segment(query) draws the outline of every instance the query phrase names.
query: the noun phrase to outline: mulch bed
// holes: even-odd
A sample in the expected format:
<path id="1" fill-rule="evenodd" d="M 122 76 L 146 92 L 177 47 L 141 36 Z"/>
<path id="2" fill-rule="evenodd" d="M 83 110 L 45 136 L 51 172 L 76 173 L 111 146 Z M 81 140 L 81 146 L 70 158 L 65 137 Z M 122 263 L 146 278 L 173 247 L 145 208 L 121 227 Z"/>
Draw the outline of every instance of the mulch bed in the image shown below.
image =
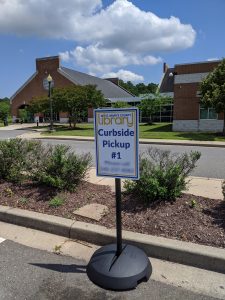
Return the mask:
<path id="1" fill-rule="evenodd" d="M 139 199 L 129 195 L 123 195 L 122 206 L 122 213 L 123 229 L 148 234 L 192 242 L 200 244 L 225 248 L 225 201 L 205 198 L 192 195 L 184 194 L 174 202 L 156 203 L 148 206 Z M 79 185 L 74 193 L 64 193 L 60 195 L 67 199 L 64 204 L 56 208 L 49 206 L 49 201 L 58 194 L 54 189 L 30 183 L 25 183 L 18 185 L 5 182 L 0 182 L 0 205 L 6 205 L 19 208 L 63 217 L 96 224 L 103 225 L 109 228 L 115 227 L 115 195 L 108 186 L 102 186 L 84 182 Z M 92 220 L 87 218 L 75 216 L 72 212 L 76 209 L 90 203 L 96 203 L 108 205 L 110 213 L 105 216 L 98 222 Z M 194 199 L 197 205 L 191 209 L 191 203 Z"/>

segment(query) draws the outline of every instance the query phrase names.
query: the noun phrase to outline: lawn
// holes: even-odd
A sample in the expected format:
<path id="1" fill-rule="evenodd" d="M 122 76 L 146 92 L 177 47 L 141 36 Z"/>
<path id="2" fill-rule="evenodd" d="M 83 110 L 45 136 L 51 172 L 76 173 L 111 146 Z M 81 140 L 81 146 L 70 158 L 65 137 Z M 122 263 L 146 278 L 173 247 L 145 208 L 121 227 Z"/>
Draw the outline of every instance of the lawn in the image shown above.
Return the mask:
<path id="1" fill-rule="evenodd" d="M 151 125 L 145 124 L 139 124 L 139 137 L 149 139 L 163 139 L 184 140 L 217 141 L 225 141 L 225 137 L 224 137 L 217 133 L 193 132 L 172 132 L 172 123 L 156 123 Z M 93 137 L 94 135 L 93 124 L 81 123 L 83 124 L 77 124 L 77 127 L 75 129 L 71 129 L 66 126 L 55 126 L 56 131 L 52 133 L 43 132 L 42 134 L 46 135 L 55 136 L 80 136 Z"/>

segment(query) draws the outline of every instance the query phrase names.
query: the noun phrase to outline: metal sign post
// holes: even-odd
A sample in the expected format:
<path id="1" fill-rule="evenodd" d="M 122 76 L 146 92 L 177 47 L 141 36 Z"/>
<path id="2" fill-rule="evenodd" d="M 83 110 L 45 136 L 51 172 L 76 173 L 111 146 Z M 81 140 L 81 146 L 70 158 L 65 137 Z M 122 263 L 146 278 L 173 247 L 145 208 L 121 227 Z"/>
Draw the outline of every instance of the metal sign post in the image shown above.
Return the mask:
<path id="1" fill-rule="evenodd" d="M 117 240 L 117 250 L 116 255 L 118 258 L 122 251 L 122 228 L 121 211 L 121 179 L 116 178 L 115 181 L 116 199 L 116 222 Z"/>
<path id="2" fill-rule="evenodd" d="M 137 108 L 130 108 L 126 109 L 99 109 L 95 110 L 95 133 L 96 155 L 96 176 L 106 176 L 115 178 L 116 210 L 116 233 L 117 243 L 107 245 L 97 250 L 93 255 L 87 267 L 87 274 L 90 280 L 96 284 L 104 288 L 114 290 L 125 290 L 134 288 L 142 281 L 147 281 L 152 273 L 152 268 L 149 260 L 146 254 L 140 249 L 131 245 L 122 243 L 122 229 L 121 206 L 121 178 L 126 178 L 135 180 L 139 180 L 138 130 L 139 112 Z"/>

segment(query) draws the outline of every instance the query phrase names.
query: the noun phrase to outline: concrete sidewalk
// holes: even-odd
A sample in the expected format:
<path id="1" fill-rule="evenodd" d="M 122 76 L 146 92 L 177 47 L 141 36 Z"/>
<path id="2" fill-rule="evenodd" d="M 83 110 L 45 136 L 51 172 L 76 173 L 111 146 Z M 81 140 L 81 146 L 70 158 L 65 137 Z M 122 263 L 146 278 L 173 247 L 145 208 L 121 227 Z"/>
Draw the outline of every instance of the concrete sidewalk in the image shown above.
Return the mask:
<path id="1" fill-rule="evenodd" d="M 190 176 L 188 179 L 189 183 L 188 184 L 188 188 L 186 192 L 187 194 L 191 194 L 197 196 L 201 196 L 213 199 L 223 199 L 222 189 L 222 185 L 223 179 L 207 178 Z M 115 180 L 114 178 L 104 177 L 97 177 L 96 174 L 96 169 L 92 167 L 87 176 L 87 181 L 88 181 L 95 184 L 104 185 L 108 185 L 112 188 L 113 192 L 115 188 Z"/>

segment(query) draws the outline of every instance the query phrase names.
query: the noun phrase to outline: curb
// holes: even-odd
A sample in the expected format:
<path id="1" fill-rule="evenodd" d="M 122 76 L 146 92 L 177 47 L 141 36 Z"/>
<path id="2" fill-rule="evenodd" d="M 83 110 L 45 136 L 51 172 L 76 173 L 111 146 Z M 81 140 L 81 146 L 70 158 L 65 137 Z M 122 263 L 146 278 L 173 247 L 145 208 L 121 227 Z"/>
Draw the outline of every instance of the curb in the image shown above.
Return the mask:
<path id="1" fill-rule="evenodd" d="M 196 267 L 221 273 L 225 273 L 225 249 L 206 246 L 159 237 L 127 231 L 123 231 L 123 241 L 137 246 L 145 251 L 148 256 Z M 6 222 L 43 231 L 58 235 L 64 236 L 73 239 L 77 239 L 99 245 L 105 245 L 109 243 L 115 242 L 116 238 L 114 229 L 109 229 L 105 227 L 88 223 L 81 222 L 50 215 L 4 206 L 0 206 L 0 221 Z"/>
<path id="2" fill-rule="evenodd" d="M 143 139 L 139 139 L 139 144 L 147 144 L 154 145 L 152 144 L 159 145 L 171 145 L 190 146 L 208 147 L 212 147 L 225 148 L 225 142 L 217 142 L 219 143 L 213 142 L 200 142 L 202 143 L 197 142 L 184 140 L 185 141 L 179 140 L 161 140 L 151 139 L 147 140 Z M 95 138 L 91 137 L 82 137 L 78 136 L 74 137 L 64 136 L 52 136 L 38 135 L 35 137 L 36 136 L 31 137 L 27 136 L 28 137 L 24 137 L 20 136 L 23 138 L 38 139 L 47 139 L 52 140 L 50 139 L 63 140 L 84 141 L 89 141 L 93 142 Z"/>

